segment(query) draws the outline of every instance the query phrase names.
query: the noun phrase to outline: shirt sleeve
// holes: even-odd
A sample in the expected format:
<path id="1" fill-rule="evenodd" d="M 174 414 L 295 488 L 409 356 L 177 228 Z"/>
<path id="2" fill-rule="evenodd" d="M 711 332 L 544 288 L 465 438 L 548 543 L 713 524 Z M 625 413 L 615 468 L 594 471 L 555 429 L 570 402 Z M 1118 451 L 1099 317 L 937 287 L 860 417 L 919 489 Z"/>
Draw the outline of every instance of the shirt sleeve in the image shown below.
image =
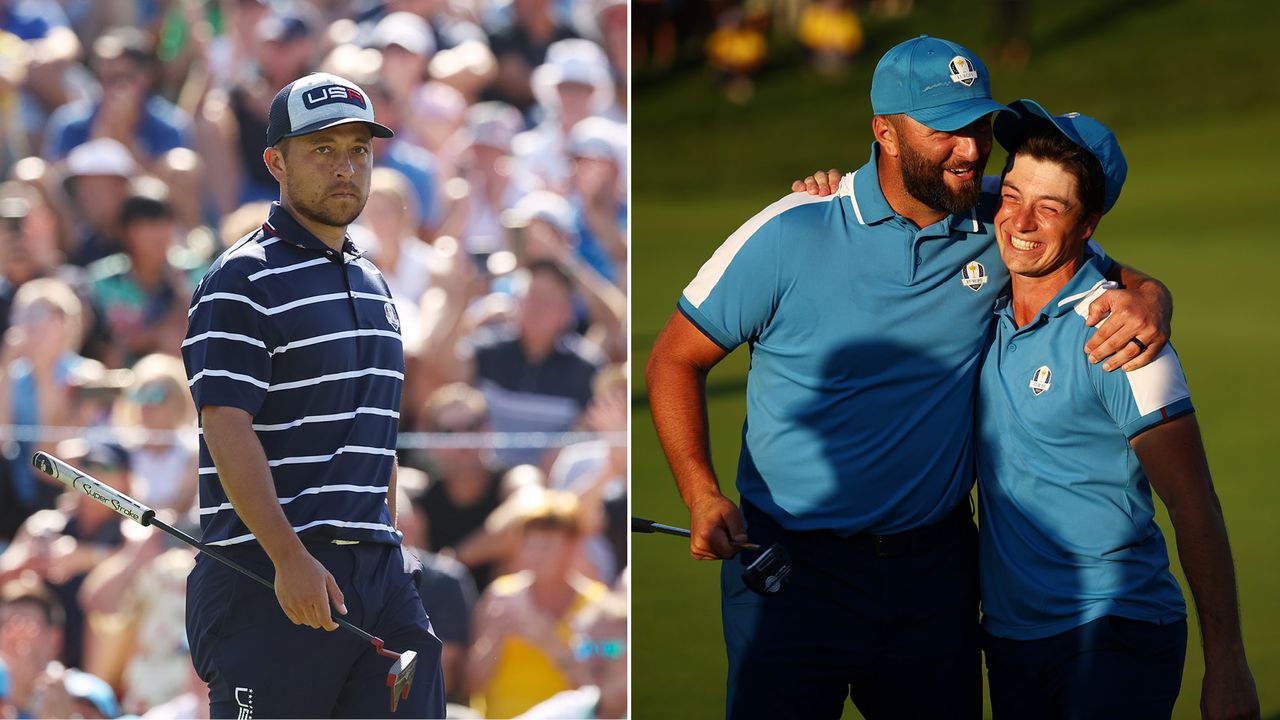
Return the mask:
<path id="1" fill-rule="evenodd" d="M 760 336 L 777 306 L 780 260 L 778 251 L 783 220 L 780 207 L 786 199 L 766 209 L 742 226 L 721 245 L 684 290 L 677 306 L 679 311 L 706 336 L 727 351 Z"/>
<path id="2" fill-rule="evenodd" d="M 1167 345 L 1150 364 L 1132 372 L 1117 371 L 1108 373 L 1101 370 L 1101 365 L 1091 366 L 1101 399 L 1117 425 L 1130 439 L 1155 426 L 1194 411 L 1186 379 L 1177 356 L 1171 345 Z"/>
<path id="3" fill-rule="evenodd" d="M 249 279 L 225 266 L 209 274 L 197 293 L 189 318 L 187 335 L 181 348 L 196 409 L 211 405 L 237 407 L 255 416 L 265 399 L 272 375 L 271 346 L 267 329 L 267 308 L 260 303 Z"/>

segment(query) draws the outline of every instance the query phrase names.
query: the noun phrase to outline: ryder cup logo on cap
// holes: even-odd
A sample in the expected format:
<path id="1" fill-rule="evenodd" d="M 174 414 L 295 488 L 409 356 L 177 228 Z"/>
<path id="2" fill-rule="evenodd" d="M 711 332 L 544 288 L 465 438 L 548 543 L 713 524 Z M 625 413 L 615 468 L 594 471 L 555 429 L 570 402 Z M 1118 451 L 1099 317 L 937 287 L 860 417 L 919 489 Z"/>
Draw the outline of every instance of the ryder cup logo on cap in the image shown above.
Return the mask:
<path id="1" fill-rule="evenodd" d="M 327 73 L 313 73 L 288 84 L 277 93 L 270 108 L 267 133 L 267 146 L 275 145 L 284 138 L 307 134 L 347 123 L 360 122 L 368 125 L 374 137 L 393 137 L 392 130 L 374 121 L 374 109 L 366 94 L 355 84 L 343 78 Z"/>
<path id="2" fill-rule="evenodd" d="M 978 77 L 978 73 L 968 59 L 962 56 L 955 56 L 949 64 L 951 81 L 964 84 L 966 87 L 972 85 Z"/>
<path id="3" fill-rule="evenodd" d="M 941 131 L 958 130 L 994 112 L 1012 112 L 1009 108 L 992 100 L 987 69 L 974 53 L 956 43 L 923 35 L 893 47 L 880 60 L 873 74 L 871 97 L 873 112 L 877 115 L 905 114 L 930 128 Z"/>

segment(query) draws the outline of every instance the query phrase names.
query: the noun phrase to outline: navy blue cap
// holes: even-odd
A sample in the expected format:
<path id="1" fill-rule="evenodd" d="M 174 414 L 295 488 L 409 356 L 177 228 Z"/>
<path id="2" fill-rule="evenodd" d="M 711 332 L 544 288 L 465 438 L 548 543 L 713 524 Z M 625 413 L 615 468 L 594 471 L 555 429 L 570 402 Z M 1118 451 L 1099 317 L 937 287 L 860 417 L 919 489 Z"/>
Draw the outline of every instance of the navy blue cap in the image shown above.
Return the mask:
<path id="1" fill-rule="evenodd" d="M 347 123 L 362 122 L 369 126 L 374 137 L 388 138 L 394 135 L 390 128 L 375 122 L 372 102 L 359 86 L 341 77 L 326 73 L 312 73 L 285 86 L 276 95 L 270 107 L 266 140 L 268 146 L 273 146 L 284 138 L 307 134 Z"/>
<path id="2" fill-rule="evenodd" d="M 904 114 L 933 129 L 947 132 L 960 129 L 993 112 L 1009 111 L 1008 107 L 995 102 L 991 96 L 989 76 L 986 67 L 976 55 L 957 43 L 924 35 L 896 45 L 886 52 L 877 65 L 872 78 L 871 99 L 874 115 Z"/>
<path id="3" fill-rule="evenodd" d="M 1087 150 L 1099 160 L 1105 178 L 1103 212 L 1108 212 L 1117 201 L 1127 175 L 1127 162 L 1113 132 L 1104 124 L 1092 117 L 1073 112 L 1058 116 L 1053 115 L 1037 102 L 1029 99 L 1020 99 L 1009 106 L 1018 116 L 1002 115 L 997 117 L 993 127 L 995 138 L 1007 150 L 1017 146 L 1026 135 L 1028 120 L 1033 116 L 1049 121 L 1055 128 L 1071 141 Z"/>

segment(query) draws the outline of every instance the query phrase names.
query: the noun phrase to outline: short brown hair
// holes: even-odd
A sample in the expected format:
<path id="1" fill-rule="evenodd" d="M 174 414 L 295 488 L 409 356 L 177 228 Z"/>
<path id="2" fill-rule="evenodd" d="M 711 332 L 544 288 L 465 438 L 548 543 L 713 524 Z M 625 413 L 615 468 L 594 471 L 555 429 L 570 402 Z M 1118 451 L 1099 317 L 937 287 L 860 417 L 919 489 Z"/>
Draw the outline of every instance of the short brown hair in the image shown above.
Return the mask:
<path id="1" fill-rule="evenodd" d="M 1035 117 L 1024 120 L 1028 127 L 1027 131 L 1014 147 L 1008 148 L 1008 159 L 1002 173 L 1002 178 L 1012 168 L 1015 158 L 1020 155 L 1056 163 L 1076 179 L 1078 198 L 1086 217 L 1103 214 L 1105 191 L 1105 177 L 1100 161 L 1087 149 L 1070 140 L 1048 121 Z"/>

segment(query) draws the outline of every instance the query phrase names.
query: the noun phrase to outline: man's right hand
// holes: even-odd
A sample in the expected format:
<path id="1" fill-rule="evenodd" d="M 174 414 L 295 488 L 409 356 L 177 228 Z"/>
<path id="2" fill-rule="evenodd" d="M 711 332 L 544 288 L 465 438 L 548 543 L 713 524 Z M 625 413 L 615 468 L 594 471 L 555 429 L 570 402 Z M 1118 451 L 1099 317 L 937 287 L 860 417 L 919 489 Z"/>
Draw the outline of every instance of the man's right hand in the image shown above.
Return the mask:
<path id="1" fill-rule="evenodd" d="M 275 592 L 281 608 L 292 623 L 332 631 L 338 627 L 332 618 L 331 604 L 342 615 L 346 614 L 343 594 L 332 575 L 312 556 L 304 550 L 287 562 L 276 563 Z"/>
<path id="2" fill-rule="evenodd" d="M 691 533 L 690 552 L 696 560 L 723 560 L 733 558 L 741 548 L 750 544 L 738 506 L 722 494 L 709 494 L 699 498 L 690 505 L 690 529 Z"/>
<path id="3" fill-rule="evenodd" d="M 810 195 L 824 197 L 830 195 L 838 190 L 839 185 L 842 174 L 839 170 L 833 169 L 824 172 L 818 171 L 802 180 L 795 180 L 791 186 L 792 192 L 805 192 Z"/>

